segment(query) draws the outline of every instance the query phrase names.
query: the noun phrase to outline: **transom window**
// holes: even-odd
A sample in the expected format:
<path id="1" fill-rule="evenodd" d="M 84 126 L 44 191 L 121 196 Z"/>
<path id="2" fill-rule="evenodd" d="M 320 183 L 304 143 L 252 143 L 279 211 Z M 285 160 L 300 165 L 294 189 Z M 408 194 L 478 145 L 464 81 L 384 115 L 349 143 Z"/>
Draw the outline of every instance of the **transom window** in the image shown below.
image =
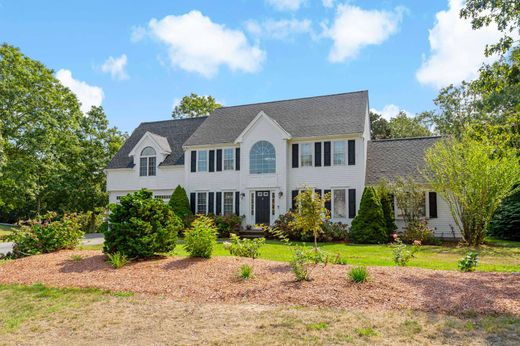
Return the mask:
<path id="1" fill-rule="evenodd" d="M 142 151 L 140 157 L 140 176 L 155 176 L 156 174 L 156 151 L 151 147 L 145 147 Z"/>
<path id="2" fill-rule="evenodd" d="M 234 201 L 234 193 L 232 192 L 225 192 L 223 193 L 224 205 L 224 215 L 228 215 L 233 214 L 234 210 L 233 211 Z"/>
<path id="3" fill-rule="evenodd" d="M 250 174 L 257 174 L 276 173 L 276 155 L 274 146 L 270 142 L 266 141 L 259 141 L 254 144 L 250 151 Z"/>
<path id="4" fill-rule="evenodd" d="M 224 170 L 234 170 L 234 149 L 232 148 L 226 148 L 228 149 L 224 149 Z"/>
<path id="5" fill-rule="evenodd" d="M 204 151 L 198 151 L 197 159 L 197 163 L 198 167 L 197 171 L 201 172 L 204 171 L 204 172 L 208 170 L 207 159 L 207 151 L 203 150 Z"/>
<path id="6" fill-rule="evenodd" d="M 307 167 L 312 166 L 313 157 L 312 156 L 312 144 L 310 143 L 303 143 L 299 146 L 301 147 L 300 162 L 301 167 Z"/>
<path id="7" fill-rule="evenodd" d="M 346 154 L 345 145 L 345 141 L 336 141 L 332 143 L 334 143 L 333 150 L 333 164 L 336 165 L 345 165 L 346 159 L 345 160 Z"/>

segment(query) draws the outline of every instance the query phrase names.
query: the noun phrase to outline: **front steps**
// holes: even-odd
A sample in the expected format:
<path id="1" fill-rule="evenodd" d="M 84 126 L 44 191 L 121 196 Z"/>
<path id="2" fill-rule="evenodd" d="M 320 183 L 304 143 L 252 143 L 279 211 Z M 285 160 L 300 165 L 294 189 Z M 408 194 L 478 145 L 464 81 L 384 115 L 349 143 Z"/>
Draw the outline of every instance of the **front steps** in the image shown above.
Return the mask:
<path id="1" fill-rule="evenodd" d="M 239 232 L 239 236 L 242 238 L 258 238 L 265 237 L 264 230 L 263 228 L 251 228 L 249 229 L 241 229 Z"/>

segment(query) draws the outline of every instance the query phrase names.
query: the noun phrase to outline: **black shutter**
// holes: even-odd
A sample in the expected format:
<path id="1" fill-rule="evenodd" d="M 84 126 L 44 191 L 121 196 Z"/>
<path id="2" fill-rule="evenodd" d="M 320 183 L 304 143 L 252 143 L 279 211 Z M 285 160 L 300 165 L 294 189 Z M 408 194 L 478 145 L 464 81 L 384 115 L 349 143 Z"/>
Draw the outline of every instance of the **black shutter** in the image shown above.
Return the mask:
<path id="1" fill-rule="evenodd" d="M 236 215 L 240 215 L 240 195 L 239 191 L 236 191 L 235 194 L 235 213 Z"/>
<path id="2" fill-rule="evenodd" d="M 299 164 L 299 144 L 292 144 L 292 168 L 298 168 Z"/>
<path id="3" fill-rule="evenodd" d="M 323 166 L 331 166 L 331 142 L 329 141 L 325 142 L 324 143 L 324 155 Z"/>
<path id="4" fill-rule="evenodd" d="M 316 189 L 314 190 L 317 195 L 321 197 L 322 195 L 322 190 L 320 189 Z"/>
<path id="5" fill-rule="evenodd" d="M 209 192 L 208 195 L 208 214 L 214 214 L 214 192 Z"/>
<path id="6" fill-rule="evenodd" d="M 435 192 L 429 192 L 429 218 L 436 218 L 438 217 L 437 204 L 437 193 Z"/>
<path id="7" fill-rule="evenodd" d="M 216 171 L 222 171 L 222 149 L 217 149 L 216 154 Z"/>
<path id="8" fill-rule="evenodd" d="M 355 165 L 355 140 L 348 140 L 348 165 Z"/>
<path id="9" fill-rule="evenodd" d="M 235 153 L 235 167 L 237 171 L 240 170 L 240 148 L 236 148 Z"/>
<path id="10" fill-rule="evenodd" d="M 191 151 L 191 172 L 196 172 L 197 151 Z"/>
<path id="11" fill-rule="evenodd" d="M 215 170 L 215 151 L 213 150 L 209 150 L 209 172 L 214 172 Z"/>
<path id="12" fill-rule="evenodd" d="M 320 167 L 321 165 L 321 153 L 322 143 L 320 142 L 315 142 L 314 147 L 315 145 L 315 167 Z"/>
<path id="13" fill-rule="evenodd" d="M 299 192 L 298 190 L 292 190 L 291 195 L 291 204 L 293 210 L 296 206 L 296 198 Z"/>
<path id="14" fill-rule="evenodd" d="M 195 215 L 196 199 L 196 193 L 190 193 L 190 207 L 193 215 L 194 213 Z"/>
<path id="15" fill-rule="evenodd" d="M 349 189 L 348 192 L 348 208 L 349 218 L 352 219 L 356 216 L 356 190 L 354 189 Z"/>
<path id="16" fill-rule="evenodd" d="M 325 207 L 330 213 L 331 209 L 331 199 L 330 199 L 326 202 L 325 203 Z M 331 189 L 327 190 L 328 189 L 324 190 L 324 194 L 331 193 Z M 330 148 L 330 142 L 328 142 L 329 144 L 329 150 Z"/>
<path id="17" fill-rule="evenodd" d="M 222 213 L 222 196 L 222 192 L 216 192 L 216 210 L 215 214 L 217 215 L 221 215 Z"/>

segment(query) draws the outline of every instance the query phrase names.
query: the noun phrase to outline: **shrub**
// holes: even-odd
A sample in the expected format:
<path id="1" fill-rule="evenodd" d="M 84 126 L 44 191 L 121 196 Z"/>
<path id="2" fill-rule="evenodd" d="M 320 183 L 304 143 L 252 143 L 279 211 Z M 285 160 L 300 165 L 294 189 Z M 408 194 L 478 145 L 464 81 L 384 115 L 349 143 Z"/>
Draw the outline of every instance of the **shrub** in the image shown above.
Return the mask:
<path id="1" fill-rule="evenodd" d="M 258 258 L 259 254 L 259 250 L 261 246 L 265 244 L 265 238 L 246 239 L 240 239 L 240 237 L 234 234 L 231 234 L 231 243 L 225 244 L 231 255 L 242 257 L 248 257 L 254 259 Z"/>
<path id="2" fill-rule="evenodd" d="M 170 207 L 177 216 L 181 218 L 185 226 L 191 225 L 189 216 L 193 215 L 192 214 L 188 197 L 186 192 L 184 188 L 178 185 L 175 189 L 168 203 Z"/>
<path id="3" fill-rule="evenodd" d="M 297 229 L 291 225 L 291 221 L 293 221 L 294 217 L 290 211 L 285 214 L 281 214 L 275 222 L 275 228 L 286 236 L 290 240 L 307 242 L 313 239 L 313 235 L 307 232 L 302 232 L 302 229 Z M 321 227 L 321 231 L 318 235 L 318 242 L 343 241 L 348 240 L 348 225 L 340 222 L 332 222 L 327 220 L 322 222 Z"/>
<path id="4" fill-rule="evenodd" d="M 476 252 L 471 251 L 463 258 L 459 261 L 458 265 L 459 269 L 463 272 L 471 272 L 475 271 L 479 258 L 479 254 Z"/>
<path id="5" fill-rule="evenodd" d="M 84 257 L 83 256 L 83 255 L 78 254 L 74 254 L 70 256 L 71 260 L 77 262 L 82 261 Z"/>
<path id="6" fill-rule="evenodd" d="M 50 212 L 38 218 L 20 223 L 21 228 L 6 236 L 6 240 L 14 243 L 12 254 L 15 258 L 43 253 L 48 253 L 64 249 L 73 249 L 79 244 L 84 234 L 81 229 L 78 214 L 66 214 L 59 219 L 55 212 Z"/>
<path id="7" fill-rule="evenodd" d="M 303 241 L 308 241 L 312 239 L 312 235 L 305 233 L 300 229 L 293 228 L 294 215 L 290 211 L 286 213 L 279 216 L 275 223 L 274 228 L 281 233 L 283 233 L 285 237 L 290 240 Z"/>
<path id="8" fill-rule="evenodd" d="M 340 222 L 334 222 L 326 221 L 322 223 L 321 228 L 322 231 L 318 238 L 319 242 L 343 241 L 348 240 L 348 225 L 344 224 Z"/>
<path id="9" fill-rule="evenodd" d="M 423 244 L 435 244 L 439 242 L 435 237 L 432 230 L 427 227 L 427 223 L 426 219 L 422 219 L 408 223 L 404 230 L 405 231 L 401 234 L 401 238 L 403 242 L 411 244 L 415 241 L 419 241 Z"/>
<path id="10" fill-rule="evenodd" d="M 376 191 L 380 199 L 387 231 L 387 234 L 390 235 L 397 229 L 395 222 L 395 214 L 394 210 L 393 201 L 394 196 L 391 192 L 391 188 L 386 180 L 379 181 Z"/>
<path id="11" fill-rule="evenodd" d="M 393 246 L 393 257 L 394 263 L 400 266 L 406 266 L 411 259 L 415 257 L 415 254 L 418 250 L 418 245 L 421 243 L 417 241 L 411 248 L 405 244 L 397 237 L 395 243 Z"/>
<path id="12" fill-rule="evenodd" d="M 111 254 L 107 254 L 108 262 L 111 264 L 114 269 L 119 269 L 126 265 L 128 261 L 127 257 L 119 252 L 118 252 Z"/>
<path id="13" fill-rule="evenodd" d="M 489 235 L 502 239 L 520 241 L 520 190 L 504 200 L 494 215 L 489 226 Z"/>
<path id="14" fill-rule="evenodd" d="M 239 216 L 234 214 L 229 214 L 227 215 L 221 215 L 215 217 L 215 221 L 218 231 L 218 236 L 221 238 L 228 238 L 233 233 L 237 233 L 240 229 L 241 224 L 243 219 Z"/>
<path id="15" fill-rule="evenodd" d="M 191 257 L 210 258 L 213 250 L 216 244 L 217 236 L 218 232 L 213 219 L 203 215 L 199 215 L 192 224 L 192 228 L 185 230 L 185 249 L 189 252 Z"/>
<path id="16" fill-rule="evenodd" d="M 182 222 L 162 200 L 153 198 L 152 192 L 148 190 L 144 189 L 122 197 L 119 204 L 114 204 L 110 206 L 111 213 L 109 219 L 110 225 L 109 229 L 105 232 L 104 253 L 111 254 L 118 252 L 124 255 L 128 258 L 149 258 L 159 253 L 166 253 L 171 251 L 176 247 L 177 235 L 183 226 Z"/>
<path id="17" fill-rule="evenodd" d="M 358 213 L 352 222 L 351 230 L 349 236 L 352 241 L 356 243 L 386 243 L 389 239 L 381 203 L 374 188 L 369 186 L 365 188 L 362 197 L 359 211 Z"/>
<path id="18" fill-rule="evenodd" d="M 348 273 L 348 276 L 352 282 L 359 283 L 367 282 L 369 274 L 368 271 L 365 267 L 360 266 L 352 268 Z"/>
<path id="19" fill-rule="evenodd" d="M 296 246 L 294 250 L 293 256 L 290 262 L 291 269 L 295 276 L 297 281 L 306 281 L 310 280 L 310 263 L 309 263 L 307 250 L 302 246 Z"/>
<path id="20" fill-rule="evenodd" d="M 253 278 L 253 266 L 246 264 L 245 264 L 240 267 L 239 276 L 241 278 L 245 280 L 252 278 Z"/>

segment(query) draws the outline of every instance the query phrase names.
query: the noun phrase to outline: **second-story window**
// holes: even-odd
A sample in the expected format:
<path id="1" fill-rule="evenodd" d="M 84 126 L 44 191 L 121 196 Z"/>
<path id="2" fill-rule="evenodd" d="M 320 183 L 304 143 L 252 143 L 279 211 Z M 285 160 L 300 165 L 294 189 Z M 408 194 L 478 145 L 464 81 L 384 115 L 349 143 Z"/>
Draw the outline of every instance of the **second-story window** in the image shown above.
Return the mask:
<path id="1" fill-rule="evenodd" d="M 226 148 L 228 149 L 224 149 L 224 170 L 234 170 L 234 149 L 232 148 Z"/>
<path id="2" fill-rule="evenodd" d="M 300 159 L 300 163 L 301 167 L 307 167 L 312 166 L 313 159 L 312 152 L 312 143 L 304 143 L 300 145 L 301 150 Z"/>
<path id="3" fill-rule="evenodd" d="M 333 164 L 336 165 L 345 165 L 346 159 L 345 160 L 346 154 L 345 145 L 345 141 L 337 141 L 333 142 L 334 146 L 333 147 Z"/>
<path id="4" fill-rule="evenodd" d="M 276 154 L 274 146 L 268 141 L 261 140 L 254 144 L 250 151 L 250 174 L 259 174 L 276 173 Z"/>
<path id="5" fill-rule="evenodd" d="M 156 176 L 156 151 L 151 147 L 146 147 L 141 151 L 140 160 L 140 165 L 139 170 L 140 176 Z"/>
<path id="6" fill-rule="evenodd" d="M 203 150 L 204 151 L 198 151 L 197 160 L 197 171 L 201 172 L 205 172 L 208 170 L 207 161 L 207 151 Z"/>

